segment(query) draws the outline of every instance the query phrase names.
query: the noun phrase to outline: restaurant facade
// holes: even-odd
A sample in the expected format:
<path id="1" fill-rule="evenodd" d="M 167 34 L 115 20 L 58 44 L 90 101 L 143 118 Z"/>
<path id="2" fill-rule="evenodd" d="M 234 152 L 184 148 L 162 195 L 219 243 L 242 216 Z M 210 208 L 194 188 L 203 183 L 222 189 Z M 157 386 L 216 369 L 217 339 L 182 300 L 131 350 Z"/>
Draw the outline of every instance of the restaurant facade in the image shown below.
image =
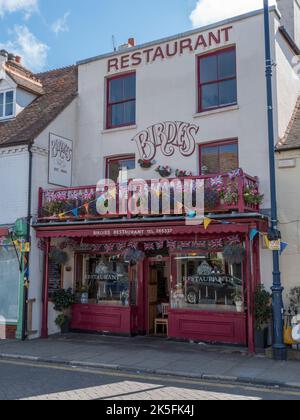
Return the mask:
<path id="1" fill-rule="evenodd" d="M 65 138 L 63 132 L 49 133 L 49 163 L 53 158 L 60 169 L 49 170 L 56 186 L 39 190 L 38 211 L 34 225 L 38 246 L 43 254 L 43 298 L 41 302 L 41 334 L 43 338 L 57 331 L 54 322 L 56 315 L 51 301 L 56 290 L 70 288 L 76 296 L 70 326 L 72 330 L 122 335 L 162 335 L 169 338 L 247 346 L 254 352 L 254 292 L 261 282 L 269 290 L 272 279 L 272 256 L 260 237 L 268 232 L 270 207 L 264 49 L 262 40 L 264 35 L 263 12 L 258 11 L 187 33 L 139 46 L 131 39 L 117 51 L 78 63 L 78 92 L 74 138 Z M 293 46 L 282 33 L 280 13 L 273 7 L 270 11 L 273 57 L 277 64 L 274 81 L 276 104 L 276 137 L 285 131 L 299 93 L 299 81 L 293 77 L 292 62 L 294 55 Z"/>

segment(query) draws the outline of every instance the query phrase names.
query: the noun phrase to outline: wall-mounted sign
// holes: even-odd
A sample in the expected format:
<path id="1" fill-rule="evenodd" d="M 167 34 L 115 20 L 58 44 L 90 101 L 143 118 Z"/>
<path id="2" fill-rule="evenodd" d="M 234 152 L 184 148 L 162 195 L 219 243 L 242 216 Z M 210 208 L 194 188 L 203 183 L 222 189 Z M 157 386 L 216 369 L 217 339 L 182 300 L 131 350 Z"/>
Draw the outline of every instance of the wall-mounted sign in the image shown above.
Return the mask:
<path id="1" fill-rule="evenodd" d="M 197 125 L 184 122 L 166 122 L 158 123 L 137 134 L 132 140 L 136 142 L 141 159 L 145 161 L 151 161 L 155 158 L 158 148 L 164 156 L 168 157 L 173 156 L 177 150 L 183 157 L 188 157 L 194 154 L 196 147 L 196 137 L 200 129 Z"/>
<path id="2" fill-rule="evenodd" d="M 127 69 L 131 67 L 137 67 L 140 65 L 153 63 L 157 60 L 162 60 L 169 59 L 175 56 L 182 55 L 187 52 L 193 53 L 205 50 L 210 47 L 225 45 L 230 41 L 230 33 L 232 26 L 217 30 L 206 32 L 194 37 L 187 37 L 157 46 L 152 46 L 143 50 L 130 52 L 116 57 L 110 58 L 107 63 L 107 69 L 108 73 Z"/>
<path id="3" fill-rule="evenodd" d="M 58 186 L 67 187 L 71 187 L 72 183 L 72 171 L 73 149 L 73 142 L 60 136 L 50 133 L 49 144 L 49 184 L 53 184 Z"/>

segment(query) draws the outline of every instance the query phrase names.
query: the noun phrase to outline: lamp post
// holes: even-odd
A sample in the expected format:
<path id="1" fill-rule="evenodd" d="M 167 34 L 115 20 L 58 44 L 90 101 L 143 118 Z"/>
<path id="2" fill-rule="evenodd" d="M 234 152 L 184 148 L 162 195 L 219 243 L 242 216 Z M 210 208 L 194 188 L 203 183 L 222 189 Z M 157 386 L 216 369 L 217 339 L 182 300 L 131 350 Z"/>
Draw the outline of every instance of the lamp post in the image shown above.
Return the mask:
<path id="1" fill-rule="evenodd" d="M 269 0 L 264 0 L 264 15 L 265 37 L 266 72 L 268 112 L 268 127 L 269 149 L 270 182 L 271 202 L 271 224 L 269 234 L 271 240 L 275 240 L 280 239 L 281 235 L 278 229 L 278 219 L 277 204 L 276 181 L 275 156 L 274 116 L 273 113 L 273 98 L 272 85 L 273 65 L 271 55 L 270 30 L 269 7 Z M 283 288 L 281 283 L 280 262 L 280 251 L 273 251 L 273 284 L 272 289 L 274 333 L 273 354 L 275 360 L 287 360 L 287 350 L 284 344 L 283 323 Z"/>

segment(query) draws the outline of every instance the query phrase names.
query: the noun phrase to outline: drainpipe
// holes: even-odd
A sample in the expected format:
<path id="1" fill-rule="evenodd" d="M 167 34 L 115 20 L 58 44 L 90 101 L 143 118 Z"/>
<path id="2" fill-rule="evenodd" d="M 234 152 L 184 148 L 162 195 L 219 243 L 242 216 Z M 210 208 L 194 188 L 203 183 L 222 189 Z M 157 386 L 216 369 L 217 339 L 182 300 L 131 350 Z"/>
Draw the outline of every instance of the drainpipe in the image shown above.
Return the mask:
<path id="1" fill-rule="evenodd" d="M 273 64 L 271 56 L 270 26 L 269 9 L 269 0 L 264 0 L 264 15 L 265 37 L 266 72 L 268 112 L 268 126 L 269 148 L 270 181 L 271 201 L 271 225 L 269 235 L 272 240 L 280 239 L 281 235 L 278 229 L 278 218 L 277 203 L 276 180 L 275 157 L 275 145 L 273 103 L 272 81 L 273 71 Z M 284 344 L 283 323 L 283 288 L 281 283 L 280 262 L 280 251 L 273 251 L 273 287 L 272 285 L 274 334 L 273 353 L 274 359 L 278 361 L 287 360 L 287 350 Z"/>
<path id="2" fill-rule="evenodd" d="M 30 249 L 29 252 L 22 253 L 21 258 L 22 272 L 21 276 L 22 276 L 20 299 L 22 302 L 22 307 L 20 311 L 21 320 L 19 329 L 17 333 L 17 338 L 25 341 L 27 337 L 27 324 L 28 302 L 29 276 L 29 267 Z M 29 160 L 28 183 L 27 215 L 26 222 L 27 220 L 26 241 L 28 243 L 30 243 L 31 235 L 31 217 L 32 195 L 32 177 L 33 163 L 32 142 L 29 143 L 28 150 Z"/>

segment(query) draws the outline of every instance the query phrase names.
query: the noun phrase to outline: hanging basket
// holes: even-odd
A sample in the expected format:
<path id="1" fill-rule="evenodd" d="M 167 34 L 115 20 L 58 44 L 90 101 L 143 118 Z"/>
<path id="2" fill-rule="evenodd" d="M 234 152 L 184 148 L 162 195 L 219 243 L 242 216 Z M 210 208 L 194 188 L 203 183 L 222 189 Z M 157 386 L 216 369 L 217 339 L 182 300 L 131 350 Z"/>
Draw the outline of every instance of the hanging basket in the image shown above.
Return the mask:
<path id="1" fill-rule="evenodd" d="M 225 260 L 228 264 L 241 264 L 245 258 L 246 256 L 246 251 L 242 244 L 230 244 L 225 247 L 223 254 L 223 256 Z"/>
<path id="2" fill-rule="evenodd" d="M 57 264 L 64 265 L 68 262 L 69 258 L 67 253 L 56 248 L 52 250 L 49 255 L 50 260 L 56 263 Z"/>

